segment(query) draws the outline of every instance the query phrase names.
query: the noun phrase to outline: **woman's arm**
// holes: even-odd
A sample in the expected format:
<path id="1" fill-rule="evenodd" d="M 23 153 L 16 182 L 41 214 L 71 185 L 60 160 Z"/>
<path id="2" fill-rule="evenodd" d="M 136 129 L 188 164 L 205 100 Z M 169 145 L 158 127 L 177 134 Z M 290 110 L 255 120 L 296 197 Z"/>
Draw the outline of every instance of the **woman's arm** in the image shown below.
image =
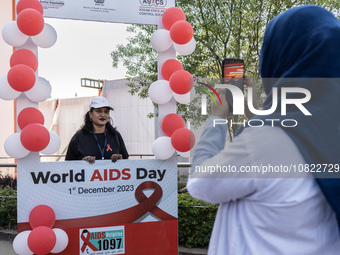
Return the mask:
<path id="1" fill-rule="evenodd" d="M 247 196 L 256 191 L 255 180 L 251 178 L 243 178 L 244 176 L 240 171 L 242 165 L 250 165 L 251 161 L 247 150 L 246 143 L 241 136 L 234 139 L 233 143 L 229 144 L 228 149 L 224 151 L 227 129 L 226 124 L 216 124 L 221 123 L 225 120 L 218 117 L 212 117 L 207 120 L 205 127 L 200 140 L 195 147 L 192 168 L 192 173 L 189 179 L 187 186 L 189 192 L 192 196 L 204 201 L 211 203 L 223 203 L 236 200 Z"/>

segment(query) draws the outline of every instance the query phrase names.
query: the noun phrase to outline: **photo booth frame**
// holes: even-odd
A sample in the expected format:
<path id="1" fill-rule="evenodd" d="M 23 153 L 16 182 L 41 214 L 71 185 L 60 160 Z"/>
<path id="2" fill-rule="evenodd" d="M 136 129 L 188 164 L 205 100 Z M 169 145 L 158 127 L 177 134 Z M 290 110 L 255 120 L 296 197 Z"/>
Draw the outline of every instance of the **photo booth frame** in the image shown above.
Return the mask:
<path id="1" fill-rule="evenodd" d="M 18 233 L 33 232 L 31 217 L 32 212 L 41 205 L 46 205 L 53 209 L 55 216 L 55 221 L 51 228 L 64 230 L 68 237 L 68 246 L 60 252 L 52 251 L 58 254 L 102 254 L 103 250 L 107 254 L 155 254 L 172 255 L 178 253 L 177 216 L 177 160 L 175 154 L 167 160 L 154 159 L 148 160 L 120 160 L 114 164 L 108 160 L 103 160 L 92 165 L 82 161 L 64 162 L 40 162 L 40 156 L 38 151 L 31 151 L 25 157 L 17 159 L 18 197 Z M 79 1 L 40 1 L 44 9 L 44 17 L 68 19 L 76 19 L 107 22 L 154 25 L 162 29 L 162 14 L 167 8 L 175 6 L 175 0 L 135 0 L 118 1 L 93 0 Z M 164 136 L 161 126 L 162 118 L 171 113 L 176 113 L 176 101 L 172 98 L 168 103 L 158 105 L 159 135 Z M 16 109 L 17 115 L 26 108 L 38 108 L 38 103 L 31 100 L 26 93 L 21 93 L 16 99 Z M 161 67 L 166 60 L 176 58 L 176 52 L 173 46 L 166 51 L 158 52 L 158 79 L 162 81 Z M 38 47 L 30 37 L 25 43 L 15 49 L 28 49 L 38 56 Z M 111 201 L 121 201 L 112 206 L 107 206 Z M 18 125 L 16 130 L 21 131 Z M 98 204 L 101 200 L 105 201 Z"/>

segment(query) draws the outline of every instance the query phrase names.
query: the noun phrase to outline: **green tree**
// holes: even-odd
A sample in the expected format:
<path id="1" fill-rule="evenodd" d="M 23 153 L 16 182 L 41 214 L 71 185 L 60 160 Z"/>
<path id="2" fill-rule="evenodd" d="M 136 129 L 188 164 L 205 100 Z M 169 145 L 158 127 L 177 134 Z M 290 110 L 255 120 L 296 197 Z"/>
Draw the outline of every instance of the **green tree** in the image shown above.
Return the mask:
<path id="1" fill-rule="evenodd" d="M 244 58 L 246 71 L 252 78 L 259 78 L 258 63 L 260 49 L 266 25 L 272 18 L 285 10 L 297 5 L 308 4 L 316 4 L 325 7 L 337 15 L 340 5 L 334 0 L 319 1 L 315 0 L 231 0 L 227 1 L 215 0 L 177 0 L 175 5 L 184 11 L 188 22 L 193 26 L 195 39 L 197 43 L 194 53 L 188 56 L 178 56 L 177 58 L 183 65 L 184 69 L 190 72 L 196 78 L 221 78 L 221 63 L 224 58 Z M 113 67 L 117 68 L 120 61 L 127 69 L 127 76 L 132 81 L 128 84 L 131 88 L 130 92 L 144 98 L 148 96 L 148 88 L 151 83 L 157 80 L 157 52 L 151 48 L 150 39 L 151 35 L 157 28 L 153 26 L 130 25 L 127 30 L 133 34 L 127 45 L 118 45 L 111 54 L 113 61 Z M 188 106 L 179 105 L 178 110 L 186 120 L 190 120 L 192 125 L 197 125 L 204 119 L 199 113 L 196 101 Z M 262 93 L 261 88 L 258 93 Z"/>

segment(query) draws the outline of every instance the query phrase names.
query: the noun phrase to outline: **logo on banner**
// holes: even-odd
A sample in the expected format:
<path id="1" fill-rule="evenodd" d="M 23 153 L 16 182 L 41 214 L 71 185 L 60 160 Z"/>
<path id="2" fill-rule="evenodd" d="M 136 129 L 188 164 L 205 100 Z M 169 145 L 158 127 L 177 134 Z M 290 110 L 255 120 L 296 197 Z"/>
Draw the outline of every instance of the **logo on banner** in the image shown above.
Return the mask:
<path id="1" fill-rule="evenodd" d="M 165 0 L 140 0 L 140 4 L 143 6 L 152 7 L 165 7 L 167 5 L 167 1 Z"/>
<path id="2" fill-rule="evenodd" d="M 80 254 L 94 255 L 99 254 L 103 254 L 104 251 L 106 255 L 117 254 L 124 254 L 125 252 L 124 246 L 125 242 L 124 237 L 124 226 L 117 226 L 113 227 L 93 228 L 81 229 L 79 230 L 80 238 Z"/>
<path id="3" fill-rule="evenodd" d="M 104 0 L 94 0 L 95 3 L 99 3 L 102 4 L 106 1 Z"/>

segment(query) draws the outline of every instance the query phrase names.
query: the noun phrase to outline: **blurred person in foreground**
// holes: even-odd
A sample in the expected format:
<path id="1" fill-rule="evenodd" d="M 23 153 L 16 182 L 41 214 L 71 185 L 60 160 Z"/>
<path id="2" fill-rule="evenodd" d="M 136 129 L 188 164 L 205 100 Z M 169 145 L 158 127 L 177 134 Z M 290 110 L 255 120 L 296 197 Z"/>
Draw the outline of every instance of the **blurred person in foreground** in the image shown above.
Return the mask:
<path id="1" fill-rule="evenodd" d="M 119 159 L 127 159 L 129 156 L 123 139 L 120 133 L 114 128 L 110 122 L 111 119 L 110 114 L 110 110 L 113 110 L 108 101 L 105 97 L 99 96 L 93 98 L 90 104 L 90 109 L 86 114 L 84 120 L 84 124 L 80 130 L 78 130 L 71 140 L 68 149 L 65 160 L 84 160 L 92 164 L 95 160 L 110 159 L 114 162 Z"/>
<path id="2" fill-rule="evenodd" d="M 267 95 L 263 108 L 271 109 L 273 88 L 278 88 L 278 107 L 271 115 L 257 115 L 252 118 L 263 120 L 265 124 L 261 127 L 247 127 L 239 129 L 233 141 L 224 149 L 227 130 L 227 125 L 213 125 L 215 119 L 223 120 L 230 114 L 223 90 L 219 93 L 224 101 L 222 105 L 212 106 L 212 117 L 207 120 L 200 140 L 197 144 L 194 152 L 192 172 L 187 185 L 189 193 L 194 197 L 207 202 L 220 204 L 210 241 L 208 255 L 254 255 L 273 254 L 298 255 L 340 254 L 339 222 L 340 218 L 340 186 L 339 171 L 333 168 L 332 178 L 322 178 L 329 176 L 305 171 L 305 178 L 294 178 L 294 174 L 287 178 L 282 175 L 269 175 L 269 178 L 237 172 L 233 174 L 225 173 L 214 174 L 199 172 L 203 167 L 214 166 L 234 166 L 239 170 L 241 166 L 308 166 L 325 164 L 329 170 L 340 163 L 340 112 L 339 108 L 340 84 L 336 78 L 340 77 L 340 22 L 328 11 L 318 6 L 306 5 L 290 9 L 274 18 L 267 26 L 261 51 L 259 66 L 264 88 Z M 281 114 L 281 96 L 280 92 L 282 87 L 306 88 L 311 94 L 311 99 L 303 105 L 312 115 L 306 116 L 294 105 L 287 106 L 286 116 Z M 281 123 L 282 119 L 295 119 L 299 125 L 293 127 L 282 127 Z M 265 119 L 276 119 L 273 125 Z"/>

